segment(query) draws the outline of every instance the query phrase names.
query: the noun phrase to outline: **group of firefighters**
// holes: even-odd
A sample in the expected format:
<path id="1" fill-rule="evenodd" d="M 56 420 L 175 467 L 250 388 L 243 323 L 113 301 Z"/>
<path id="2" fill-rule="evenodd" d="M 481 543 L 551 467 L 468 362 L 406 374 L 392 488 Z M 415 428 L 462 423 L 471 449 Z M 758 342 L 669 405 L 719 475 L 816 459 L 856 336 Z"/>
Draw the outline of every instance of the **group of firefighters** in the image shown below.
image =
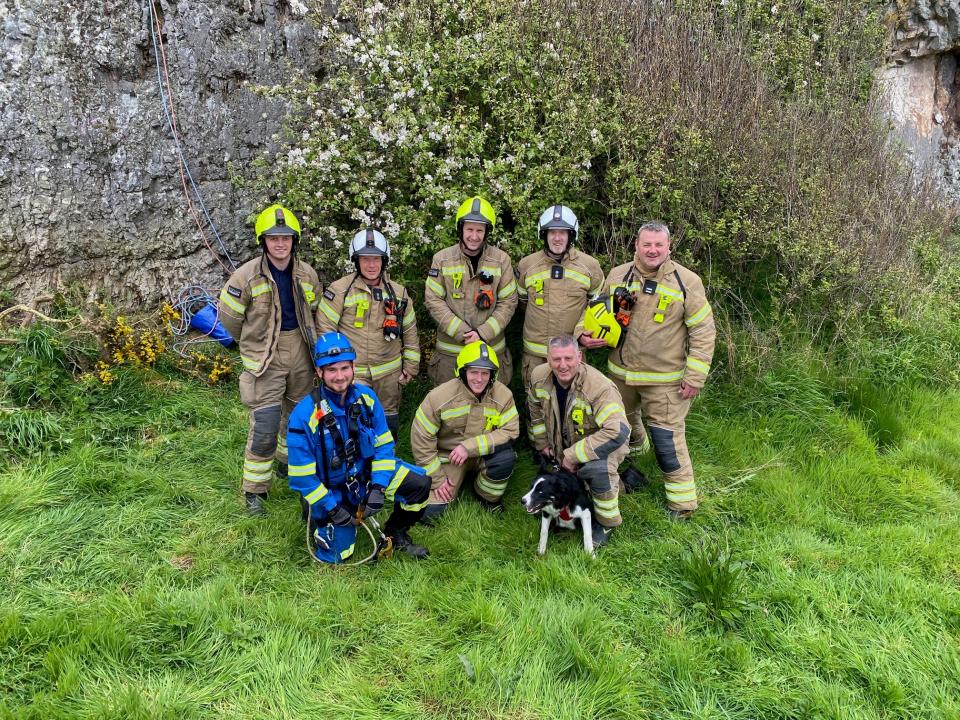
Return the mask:
<path id="1" fill-rule="evenodd" d="M 315 271 L 297 255 L 302 230 L 292 211 L 274 204 L 258 215 L 254 230 L 262 253 L 235 271 L 220 293 L 219 319 L 238 343 L 244 370 L 239 380 L 241 400 L 251 413 L 241 483 L 248 512 L 260 515 L 275 472 L 300 494 L 316 558 L 336 564 L 352 556 L 357 525 L 389 505 L 392 510 L 381 531 L 394 549 L 420 559 L 429 554 L 408 533 L 417 522 L 428 524 L 443 513 L 469 478 L 478 501 L 490 512 L 503 512 L 503 497 L 514 468 L 521 419 L 510 388 L 514 362 L 503 335 L 519 304 L 525 309 L 521 374 L 527 398 L 527 435 L 543 470 L 576 474 L 592 495 L 594 547 L 602 547 L 622 520 L 617 499 L 641 478 L 632 465 L 651 445 L 664 478 L 668 514 L 675 520 L 687 520 L 699 504 L 685 436 L 685 419 L 691 403 L 707 379 L 715 341 L 714 321 L 700 276 L 672 260 L 670 230 L 661 223 L 645 223 L 636 236 L 633 260 L 603 274 L 599 261 L 578 249 L 579 222 L 569 206 L 547 207 L 537 222 L 542 249 L 521 259 L 515 272 L 510 256 L 489 242 L 497 224 L 494 209 L 483 197 L 463 201 L 456 214 L 456 243 L 436 253 L 426 274 L 424 302 L 437 327 L 437 341 L 427 372 L 435 386 L 418 407 L 409 432 L 414 465 L 395 456 L 402 388 L 420 372 L 421 353 L 411 294 L 389 276 L 390 244 L 377 229 L 361 229 L 349 244 L 350 273 L 323 288 Z M 581 349 L 610 348 L 606 375 L 584 362 Z"/>

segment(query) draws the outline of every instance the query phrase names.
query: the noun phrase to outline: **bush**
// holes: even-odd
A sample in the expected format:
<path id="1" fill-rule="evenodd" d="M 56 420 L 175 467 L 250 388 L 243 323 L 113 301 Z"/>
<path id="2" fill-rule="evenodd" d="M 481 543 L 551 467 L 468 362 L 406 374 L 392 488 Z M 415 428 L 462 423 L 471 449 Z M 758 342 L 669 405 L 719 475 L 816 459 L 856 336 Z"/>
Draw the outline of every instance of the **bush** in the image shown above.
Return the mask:
<path id="1" fill-rule="evenodd" d="M 501 218 L 493 239 L 516 259 L 538 247 L 535 221 L 544 206 L 563 200 L 580 215 L 584 247 L 609 267 L 624 258 L 639 222 L 659 217 L 674 229 L 676 256 L 703 274 L 715 306 L 725 305 L 727 322 L 748 325 L 756 315 L 801 325 L 817 338 L 835 339 L 850 325 L 872 317 L 882 331 L 932 290 L 954 258 L 944 238 L 951 216 L 891 151 L 878 113 L 867 101 L 871 65 L 879 58 L 883 28 L 873 8 L 825 0 L 796 0 L 782 7 L 748 0 L 654 4 L 612 0 L 574 5 L 556 0 L 506 4 L 491 0 L 462 4 L 400 0 L 386 4 L 340 3 L 336 19 L 315 13 L 330 59 L 330 75 L 264 91 L 284 95 L 297 105 L 285 150 L 263 170 L 261 185 L 301 212 L 311 233 L 314 263 L 328 280 L 344 272 L 346 242 L 361 224 L 378 225 L 393 242 L 395 276 L 416 288 L 431 254 L 454 241 L 453 212 L 462 199 L 477 192 L 491 199 Z"/>

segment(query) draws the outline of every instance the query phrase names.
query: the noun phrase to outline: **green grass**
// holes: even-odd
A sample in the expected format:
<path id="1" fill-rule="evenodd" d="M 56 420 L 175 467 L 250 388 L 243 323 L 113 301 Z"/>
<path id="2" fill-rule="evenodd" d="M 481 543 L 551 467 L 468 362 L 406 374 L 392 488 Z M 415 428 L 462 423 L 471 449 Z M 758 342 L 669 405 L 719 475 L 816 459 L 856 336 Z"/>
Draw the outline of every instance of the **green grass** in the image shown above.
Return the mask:
<path id="1" fill-rule="evenodd" d="M 238 489 L 246 417 L 233 388 L 214 390 L 164 374 L 130 375 L 86 398 L 83 411 L 35 410 L 17 421 L 3 418 L 5 443 L 23 436 L 30 447 L 0 467 L 0 718 L 299 718 L 311 716 L 378 718 L 960 718 L 960 393 L 906 388 L 883 393 L 867 385 L 833 385 L 801 370 L 769 374 L 748 387 L 712 386 L 689 418 L 689 439 L 704 501 L 690 525 L 671 524 L 663 513 L 663 487 L 651 456 L 644 464 L 654 483 L 621 501 L 625 524 L 594 562 L 582 555 L 576 533 L 553 536 L 544 559 L 535 556 L 538 525 L 518 506 L 533 471 L 524 448 L 509 490 L 505 517 L 491 517 L 467 496 L 434 528 L 413 531 L 433 552 L 425 563 L 396 559 L 358 568 L 319 567 L 306 556 L 296 498 L 282 485 L 271 495 L 264 520 L 246 517 Z M 748 609 L 730 630 L 714 620 L 684 585 L 683 557 L 702 542 L 722 542 L 744 566 L 738 592 Z"/>

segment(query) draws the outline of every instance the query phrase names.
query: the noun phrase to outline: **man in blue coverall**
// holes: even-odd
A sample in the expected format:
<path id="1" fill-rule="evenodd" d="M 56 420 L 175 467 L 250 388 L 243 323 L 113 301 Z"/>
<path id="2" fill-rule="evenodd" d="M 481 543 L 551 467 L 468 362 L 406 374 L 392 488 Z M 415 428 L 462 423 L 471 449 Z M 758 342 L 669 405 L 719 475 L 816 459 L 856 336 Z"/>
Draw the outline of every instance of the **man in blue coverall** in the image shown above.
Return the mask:
<path id="1" fill-rule="evenodd" d="M 429 494 L 431 481 L 423 469 L 396 458 L 394 440 L 388 428 L 384 411 L 375 393 L 370 388 L 353 382 L 356 353 L 345 335 L 330 331 L 317 339 L 314 350 L 314 363 L 323 384 L 295 406 L 288 423 L 289 485 L 303 497 L 316 545 L 316 556 L 320 561 L 340 564 L 353 555 L 357 524 L 380 511 L 387 501 L 395 506 L 384 526 L 384 533 L 392 539 L 394 549 L 421 560 L 429 554 L 427 549 L 411 541 L 408 530 L 422 517 Z"/>

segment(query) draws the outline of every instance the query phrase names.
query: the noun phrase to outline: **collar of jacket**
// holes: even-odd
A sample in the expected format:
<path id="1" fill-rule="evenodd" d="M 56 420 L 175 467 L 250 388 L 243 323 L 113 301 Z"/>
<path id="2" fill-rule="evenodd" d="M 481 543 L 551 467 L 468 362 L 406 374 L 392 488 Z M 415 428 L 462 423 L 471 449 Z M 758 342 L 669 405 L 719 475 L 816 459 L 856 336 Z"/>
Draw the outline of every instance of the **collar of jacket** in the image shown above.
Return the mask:
<path id="1" fill-rule="evenodd" d="M 259 268 L 259 273 L 272 283 L 274 282 L 272 274 L 270 271 L 266 253 L 261 253 Z M 288 266 L 291 273 L 291 277 L 296 277 L 298 261 L 292 252 Z"/>
<path id="2" fill-rule="evenodd" d="M 546 260 L 551 264 L 557 265 L 555 264 L 563 265 L 568 261 L 572 261 L 576 259 L 578 252 L 576 248 L 569 246 L 560 259 L 556 259 L 549 254 L 546 249 L 540 250 Z"/>
<path id="3" fill-rule="evenodd" d="M 674 271 L 675 267 L 671 257 L 668 257 L 658 268 L 655 273 L 649 273 L 640 266 L 638 258 L 635 255 L 634 262 L 634 268 L 636 273 L 641 277 L 651 279 L 660 282 L 664 276 Z"/>
<path id="4" fill-rule="evenodd" d="M 572 391 L 580 391 L 584 382 L 586 373 L 586 360 L 582 360 L 575 375 L 567 389 L 568 394 Z M 551 372 L 552 378 L 555 381 L 554 384 L 559 384 L 556 380 L 556 375 Z M 554 392 L 556 389 L 554 386 Z"/>
<path id="5" fill-rule="evenodd" d="M 356 273 L 353 281 L 347 291 L 358 288 L 371 294 L 374 286 L 379 289 L 383 289 L 388 281 L 387 273 L 383 273 L 380 277 L 380 281 L 379 285 L 373 286 L 368 285 L 360 273 Z"/>
<path id="6" fill-rule="evenodd" d="M 468 256 L 464 251 L 463 243 L 458 241 L 457 247 L 463 261 L 467 265 L 468 269 L 472 270 L 472 265 L 471 256 Z M 484 260 L 487 260 L 488 252 L 491 247 L 489 241 L 484 241 L 482 252 L 479 255 L 479 259 L 477 265 L 478 269 L 480 267 Z"/>
<path id="7" fill-rule="evenodd" d="M 358 401 L 360 393 L 355 384 L 351 384 L 345 394 L 344 404 L 342 406 L 339 401 L 339 396 L 330 391 L 325 385 L 321 384 L 321 395 L 328 403 L 335 415 L 345 412 L 346 408 Z"/>

